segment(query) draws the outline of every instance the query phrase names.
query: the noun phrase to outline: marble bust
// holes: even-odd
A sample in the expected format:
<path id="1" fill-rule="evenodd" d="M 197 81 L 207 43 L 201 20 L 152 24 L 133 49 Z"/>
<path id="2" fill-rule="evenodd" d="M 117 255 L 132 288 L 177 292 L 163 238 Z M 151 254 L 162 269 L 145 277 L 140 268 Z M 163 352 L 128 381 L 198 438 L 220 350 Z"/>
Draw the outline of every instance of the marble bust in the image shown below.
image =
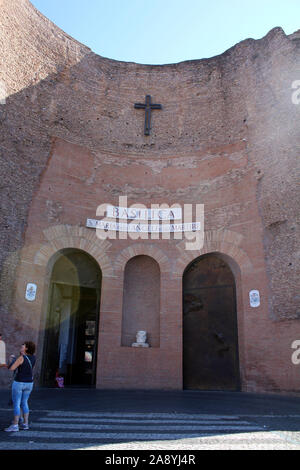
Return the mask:
<path id="1" fill-rule="evenodd" d="M 146 344 L 147 332 L 143 330 L 139 331 L 138 331 L 136 335 L 136 342 L 134 343 L 132 343 L 132 347 L 149 347 L 149 345 L 147 342 Z"/>

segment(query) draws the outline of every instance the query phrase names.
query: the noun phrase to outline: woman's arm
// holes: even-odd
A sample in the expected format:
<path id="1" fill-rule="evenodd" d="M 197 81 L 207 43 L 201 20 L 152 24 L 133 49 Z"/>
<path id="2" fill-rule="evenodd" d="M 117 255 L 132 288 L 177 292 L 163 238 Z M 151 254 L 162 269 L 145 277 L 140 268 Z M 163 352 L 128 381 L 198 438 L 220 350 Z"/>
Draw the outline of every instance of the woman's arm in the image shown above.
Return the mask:
<path id="1" fill-rule="evenodd" d="M 14 371 L 17 368 L 23 363 L 24 359 L 22 355 L 20 355 L 16 360 L 14 363 L 9 366 L 8 365 L 8 370 Z"/>

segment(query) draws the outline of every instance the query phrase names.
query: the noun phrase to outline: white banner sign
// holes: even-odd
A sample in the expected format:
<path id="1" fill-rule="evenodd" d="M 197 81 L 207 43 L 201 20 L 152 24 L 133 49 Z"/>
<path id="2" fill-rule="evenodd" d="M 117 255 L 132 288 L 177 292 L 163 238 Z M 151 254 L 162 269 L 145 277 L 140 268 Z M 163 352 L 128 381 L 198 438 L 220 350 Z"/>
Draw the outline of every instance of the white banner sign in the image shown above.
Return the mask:
<path id="1" fill-rule="evenodd" d="M 121 207 L 109 205 L 107 207 L 107 217 L 117 219 L 123 219 L 146 220 L 182 220 L 182 208 L 164 208 L 154 209 L 129 207 Z"/>
<path id="2" fill-rule="evenodd" d="M 141 232 L 152 233 L 160 233 L 165 232 L 169 233 L 174 232 L 193 232 L 201 230 L 201 222 L 195 222 L 172 224 L 152 224 L 128 223 L 121 223 L 112 221 L 102 220 L 87 219 L 86 227 L 91 228 L 100 229 L 109 231 L 129 232 L 133 232 L 137 233 Z"/>

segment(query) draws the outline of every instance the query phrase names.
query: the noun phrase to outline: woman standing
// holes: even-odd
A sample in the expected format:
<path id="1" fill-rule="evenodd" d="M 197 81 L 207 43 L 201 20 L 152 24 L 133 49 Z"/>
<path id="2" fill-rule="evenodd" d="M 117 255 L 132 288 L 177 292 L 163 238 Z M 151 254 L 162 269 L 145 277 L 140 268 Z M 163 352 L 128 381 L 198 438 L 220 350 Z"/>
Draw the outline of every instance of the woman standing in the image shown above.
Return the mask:
<path id="1" fill-rule="evenodd" d="M 29 413 L 28 400 L 33 388 L 33 369 L 36 359 L 34 354 L 35 352 L 35 345 L 32 341 L 27 341 L 21 346 L 20 356 L 8 366 L 8 370 L 12 371 L 17 370 L 12 387 L 12 397 L 14 412 L 14 418 L 13 422 L 9 427 L 4 430 L 7 432 L 16 432 L 20 429 L 25 430 L 29 429 L 28 423 Z M 19 426 L 19 420 L 21 412 L 22 408 L 24 422 Z"/>

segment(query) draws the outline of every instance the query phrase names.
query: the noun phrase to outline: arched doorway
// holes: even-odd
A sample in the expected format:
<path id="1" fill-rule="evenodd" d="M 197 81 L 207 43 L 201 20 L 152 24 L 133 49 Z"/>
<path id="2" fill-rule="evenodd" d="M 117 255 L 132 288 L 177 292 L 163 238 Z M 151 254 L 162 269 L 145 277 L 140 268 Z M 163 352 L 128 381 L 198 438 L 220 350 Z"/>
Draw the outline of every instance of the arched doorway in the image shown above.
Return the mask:
<path id="1" fill-rule="evenodd" d="M 95 386 L 98 331 L 101 282 L 101 271 L 95 260 L 86 253 L 80 250 L 70 249 L 64 249 L 57 254 L 52 270 L 49 287 L 48 304 L 44 346 L 42 374 L 42 383 L 46 386 L 55 386 L 55 376 L 57 371 L 64 377 L 66 386 Z"/>
<path id="2" fill-rule="evenodd" d="M 211 390 L 240 390 L 240 383 L 238 349 L 238 339 L 236 305 L 236 289 L 234 276 L 229 266 L 222 255 L 215 253 L 201 256 L 192 262 L 185 271 L 183 277 L 183 388 L 188 389 Z"/>

